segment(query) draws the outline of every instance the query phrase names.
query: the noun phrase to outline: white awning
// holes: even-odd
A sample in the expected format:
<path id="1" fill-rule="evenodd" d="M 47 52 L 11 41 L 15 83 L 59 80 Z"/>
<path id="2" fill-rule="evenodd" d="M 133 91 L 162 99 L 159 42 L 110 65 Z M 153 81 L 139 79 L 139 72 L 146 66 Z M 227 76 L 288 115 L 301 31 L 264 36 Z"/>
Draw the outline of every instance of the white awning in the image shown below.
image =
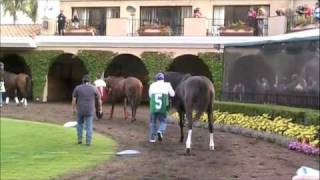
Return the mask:
<path id="1" fill-rule="evenodd" d="M 30 37 L 1 37 L 0 42 L 1 47 L 16 48 L 36 48 L 37 46 L 35 40 Z"/>
<path id="2" fill-rule="evenodd" d="M 281 35 L 260 37 L 256 36 L 243 36 L 239 37 L 235 36 L 201 37 L 173 36 L 142 36 L 132 37 L 98 36 L 37 36 L 33 39 L 28 37 L 1 37 L 1 47 L 31 48 L 42 47 L 71 47 L 75 48 L 78 47 L 87 48 L 91 47 L 112 48 L 142 48 L 146 47 L 151 48 L 180 48 L 189 49 L 187 48 L 196 49 L 210 49 L 214 48 L 218 45 L 227 46 L 246 46 L 255 45 L 278 42 L 286 42 L 300 40 L 315 40 L 319 39 L 319 29 L 310 30 Z"/>

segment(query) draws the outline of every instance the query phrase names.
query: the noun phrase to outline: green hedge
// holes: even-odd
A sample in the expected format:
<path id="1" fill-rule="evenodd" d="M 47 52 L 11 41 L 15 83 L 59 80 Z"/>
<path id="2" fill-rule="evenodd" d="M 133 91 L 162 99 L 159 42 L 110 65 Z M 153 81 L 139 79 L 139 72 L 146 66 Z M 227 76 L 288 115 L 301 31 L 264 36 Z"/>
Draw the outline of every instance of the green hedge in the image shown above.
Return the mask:
<path id="1" fill-rule="evenodd" d="M 17 54 L 24 58 L 26 63 L 29 67 L 31 72 L 33 86 L 32 87 L 33 99 L 35 100 L 37 99 L 42 100 L 44 87 L 45 87 L 46 77 L 49 71 L 49 69 L 52 63 L 59 55 L 63 54 L 63 51 L 53 51 L 47 50 L 49 51 L 31 51 L 19 53 Z"/>
<path id="2" fill-rule="evenodd" d="M 91 78 L 92 79 L 94 79 L 98 76 L 96 75 L 101 75 L 101 73 L 105 71 L 106 67 L 110 64 L 112 60 L 117 54 L 113 52 L 109 51 L 105 51 L 89 50 L 81 50 L 83 51 L 79 51 L 77 55 L 83 62 L 88 71 Z"/>
<path id="3" fill-rule="evenodd" d="M 165 71 L 166 71 L 173 60 L 173 54 L 169 53 L 150 52 L 144 52 L 141 54 L 141 58 L 146 67 L 146 68 L 148 71 L 149 80 L 151 83 L 154 79 L 154 77 L 158 72 Z"/>
<path id="4" fill-rule="evenodd" d="M 272 115 L 270 116 L 274 117 L 279 116 L 287 118 L 292 118 L 293 122 L 305 125 L 317 125 L 319 124 L 320 112 L 319 110 L 315 110 L 300 108 L 289 107 L 285 106 L 275 105 L 255 104 L 245 103 L 225 102 L 217 101 L 214 104 L 214 109 L 217 110 L 224 112 L 237 113 L 241 113 L 252 116 L 266 114 Z"/>
<path id="5" fill-rule="evenodd" d="M 218 53 L 208 52 L 210 53 L 199 53 L 198 55 L 201 60 L 207 65 L 210 71 L 213 78 L 216 95 L 215 99 L 221 99 L 222 86 L 223 76 L 223 61 L 221 57 L 222 55 Z"/>

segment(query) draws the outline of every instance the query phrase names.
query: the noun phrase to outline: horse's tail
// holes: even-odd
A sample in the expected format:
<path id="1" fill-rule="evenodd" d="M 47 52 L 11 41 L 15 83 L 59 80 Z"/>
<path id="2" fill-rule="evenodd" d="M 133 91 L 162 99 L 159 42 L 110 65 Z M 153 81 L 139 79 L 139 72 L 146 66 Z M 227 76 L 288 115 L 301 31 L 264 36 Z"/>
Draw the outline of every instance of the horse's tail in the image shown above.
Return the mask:
<path id="1" fill-rule="evenodd" d="M 212 105 L 214 98 L 214 92 L 212 88 L 202 81 L 203 82 L 197 83 L 197 87 L 198 88 L 194 89 L 185 90 L 186 94 L 185 98 L 186 106 L 187 106 L 193 110 L 197 111 L 196 112 L 196 119 L 199 119 L 202 114 L 202 113 L 207 112 L 208 108 L 212 107 Z"/>
<path id="2" fill-rule="evenodd" d="M 32 94 L 32 78 L 31 77 L 27 75 L 25 78 L 27 79 L 25 79 L 26 81 L 26 93 L 27 91 L 26 97 L 30 97 Z"/>
<path id="3" fill-rule="evenodd" d="M 139 84 L 138 82 L 135 86 L 129 88 L 129 92 L 131 93 L 128 94 L 128 98 L 132 107 L 136 107 L 140 104 L 143 92 L 143 86 L 141 82 L 139 80 Z"/>

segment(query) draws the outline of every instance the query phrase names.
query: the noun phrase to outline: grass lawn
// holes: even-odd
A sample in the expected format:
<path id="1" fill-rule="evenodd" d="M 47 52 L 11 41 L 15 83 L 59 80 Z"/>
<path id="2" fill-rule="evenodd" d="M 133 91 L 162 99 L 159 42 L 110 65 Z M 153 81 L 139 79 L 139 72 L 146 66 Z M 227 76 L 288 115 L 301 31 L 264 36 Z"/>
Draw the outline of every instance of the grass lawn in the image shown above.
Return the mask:
<path id="1" fill-rule="evenodd" d="M 76 132 L 75 128 L 66 128 L 57 125 L 17 120 L 1 117 L 1 180 L 9 179 L 30 180 L 55 178 L 72 172 L 76 172 L 82 169 L 94 166 L 113 157 L 116 150 L 116 143 L 110 139 L 94 132 L 91 146 L 81 145 L 76 144 Z"/>

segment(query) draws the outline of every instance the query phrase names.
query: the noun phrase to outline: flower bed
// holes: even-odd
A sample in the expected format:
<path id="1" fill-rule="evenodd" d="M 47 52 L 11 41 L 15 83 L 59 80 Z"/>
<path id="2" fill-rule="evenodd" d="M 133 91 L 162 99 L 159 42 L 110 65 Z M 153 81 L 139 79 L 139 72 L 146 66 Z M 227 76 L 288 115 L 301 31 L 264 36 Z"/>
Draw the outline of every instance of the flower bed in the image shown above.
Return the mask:
<path id="1" fill-rule="evenodd" d="M 227 112 L 223 112 L 215 111 L 214 114 L 215 124 L 230 125 L 237 126 L 241 128 L 250 129 L 258 131 L 265 132 L 268 134 L 274 134 L 293 139 L 301 144 L 295 143 L 293 146 L 291 142 L 289 145 L 289 149 L 295 150 L 299 150 L 299 152 L 306 152 L 300 149 L 307 149 L 307 154 L 319 154 L 319 139 L 320 125 L 316 126 L 312 125 L 308 126 L 292 123 L 292 119 L 283 118 L 279 116 L 273 119 L 269 115 L 265 114 L 261 116 L 249 116 L 239 113 L 231 114 Z M 208 119 L 207 114 L 205 114 L 200 117 L 200 122 L 206 123 Z M 178 120 L 178 114 L 176 113 L 172 115 Z M 312 149 L 310 153 L 310 148 Z"/>

